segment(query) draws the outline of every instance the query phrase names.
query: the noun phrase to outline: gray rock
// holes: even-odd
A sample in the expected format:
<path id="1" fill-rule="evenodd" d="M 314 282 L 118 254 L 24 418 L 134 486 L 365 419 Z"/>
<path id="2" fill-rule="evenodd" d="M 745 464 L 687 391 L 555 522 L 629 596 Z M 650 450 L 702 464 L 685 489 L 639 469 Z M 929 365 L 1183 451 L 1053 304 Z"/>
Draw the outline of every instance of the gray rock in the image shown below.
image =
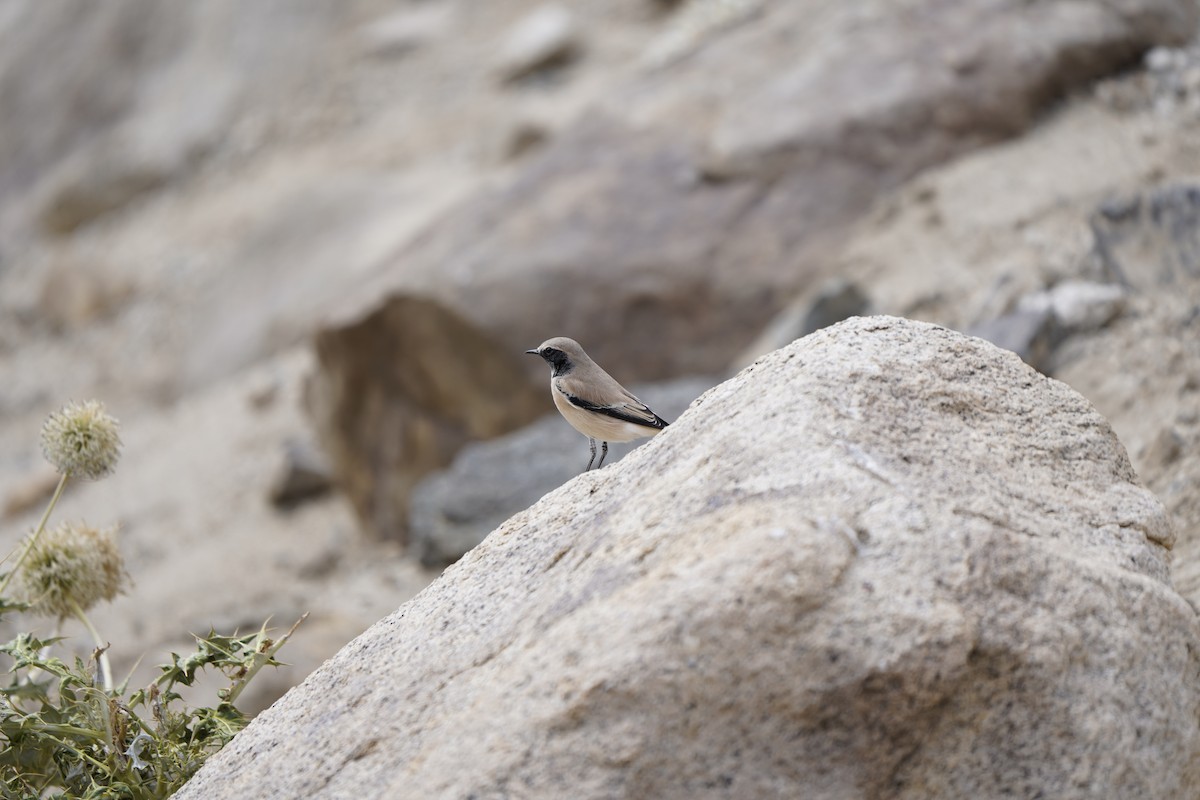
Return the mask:
<path id="1" fill-rule="evenodd" d="M 775 317 L 755 342 L 748 347 L 734 362 L 738 369 L 748 366 L 761 356 L 785 346 L 795 340 L 853 316 L 865 315 L 870 310 L 870 300 L 856 284 L 844 278 L 834 278 L 801 295 Z"/>
<path id="2" fill-rule="evenodd" d="M 551 133 L 547 126 L 531 119 L 519 119 L 504 127 L 498 132 L 494 148 L 497 162 L 503 162 L 517 159 L 528 155 L 545 144 L 550 137 Z"/>
<path id="3" fill-rule="evenodd" d="M 40 465 L 27 477 L 7 488 L 4 494 L 3 506 L 0 510 L 0 518 L 6 521 L 14 519 L 36 508 L 44 508 L 53 494 L 61 477 L 54 469 Z"/>
<path id="4" fill-rule="evenodd" d="M 83 330 L 95 321 L 112 317 L 128 302 L 135 293 L 132 283 L 110 264 L 63 255 L 52 259 L 42 270 L 43 276 L 37 304 L 38 318 L 58 332 Z"/>
<path id="5" fill-rule="evenodd" d="M 1176 64 L 1177 59 L 1176 57 L 1177 51 L 1171 48 L 1159 46 L 1149 49 L 1142 60 L 1146 68 L 1151 71 L 1162 72 L 1172 69 Z"/>
<path id="6" fill-rule="evenodd" d="M 1045 374 L 1053 372 L 1055 351 L 1068 336 L 1099 330 L 1114 321 L 1125 308 L 1127 292 L 1120 285 L 1071 280 L 1063 282 L 1047 290 L 1026 295 L 1020 298 L 1014 311 L 968 328 L 967 333 L 984 339 L 1018 354 L 1027 363 Z"/>
<path id="7" fill-rule="evenodd" d="M 0 17 L 0 118 L 5 124 L 0 141 L 0 226 L 11 225 L 18 236 L 35 229 L 66 234 L 189 174 L 214 152 L 233 147 L 237 124 L 258 116 L 282 114 L 290 96 L 317 83 L 326 84 L 332 72 L 342 66 L 344 47 L 370 3 L 241 3 L 224 0 L 167 7 L 155 0 L 114 0 L 96 4 L 24 2 L 4 4 Z"/>
<path id="8" fill-rule="evenodd" d="M 970 327 L 965 331 L 969 335 L 979 337 L 997 346 L 1015 353 L 1030 366 L 1044 373 L 1049 372 L 1054 347 L 1062 340 L 1053 312 L 1048 308 L 1026 310 L 1018 310 Z"/>
<path id="9" fill-rule="evenodd" d="M 1157 188 L 1140 194 L 1111 199 L 1105 203 L 1089 218 L 1094 240 L 1093 250 L 1097 258 L 1113 279 L 1140 291 L 1149 291 L 1159 287 L 1193 282 L 1200 279 L 1200 185 L 1181 184 Z"/>
<path id="10" fill-rule="evenodd" d="M 527 427 L 506 436 L 465 446 L 449 469 L 428 476 L 413 489 L 409 527 L 410 550 L 425 566 L 443 566 L 456 560 L 479 543 L 505 520 L 584 470 L 590 454 L 586 439 L 574 430 L 555 412 Z M 636 387 L 634 393 L 667 420 L 674 420 L 696 397 L 716 383 L 716 379 L 696 378 Z M 651 441 L 645 438 L 628 444 L 611 444 L 604 468 L 618 461 L 635 448 Z"/>
<path id="11" fill-rule="evenodd" d="M 43 197 L 39 214 L 40 225 L 48 233 L 61 235 L 69 233 L 103 215 L 123 207 L 139 196 L 164 185 L 179 168 L 179 164 L 159 163 L 128 147 L 120 145 L 108 146 L 101 145 L 83 150 L 57 168 L 40 191 Z"/>
<path id="12" fill-rule="evenodd" d="M 105 131 L 137 102 L 138 94 L 139 48 L 130 47 L 130 32 L 142 30 L 153 2 L 146 0 L 115 0 L 109 3 L 80 7 L 50 3 L 32 3 L 6 9 L 7 24 L 0 28 L 0 118 L 4 119 L 4 135 L 0 137 L 0 212 L 10 203 L 25 201 L 35 182 L 81 144 Z M 105 80 L 94 80 L 99 71 Z M 77 98 L 75 102 L 64 102 L 64 98 Z"/>
<path id="13" fill-rule="evenodd" d="M 441 38 L 451 32 L 455 20 L 456 8 L 450 3 L 430 3 L 395 11 L 362 26 L 357 32 L 359 44 L 365 54 L 382 58 L 398 57 L 406 55 Z"/>
<path id="14" fill-rule="evenodd" d="M 979 2 L 857 3 L 843 7 L 843 27 L 834 39 L 824 19 L 818 34 L 811 24 L 812 5 L 796 2 L 797 20 L 775 20 L 774 35 L 807 55 L 783 63 L 757 86 L 731 94 L 710 137 L 705 172 L 719 176 L 777 175 L 799 168 L 811 168 L 830 158 L 861 163 L 874 159 L 880 167 L 912 163 L 976 142 L 1006 138 L 1028 127 L 1045 101 L 1070 85 L 1086 85 L 1129 64 L 1129 56 L 1156 44 L 1181 44 L 1191 36 L 1197 22 L 1197 9 L 1185 3 L 1148 3 L 1137 0 L 1122 0 L 1119 13 L 1106 6 L 1063 2 Z M 1034 48 L 1012 48 L 1012 41 L 1039 42 Z"/>
<path id="15" fill-rule="evenodd" d="M 859 318 L 820 331 L 770 356 L 701 397 L 675 424 L 613 468 L 580 475 L 506 523 L 414 600 L 371 628 L 255 720 L 184 787 L 178 800 L 257 797 L 265 786 L 280 797 L 752 798 L 759 797 L 945 799 L 1000 797 L 1193 799 L 1200 774 L 1200 619 L 1169 583 L 1172 528 L 1160 503 L 1142 487 L 1110 426 L 1082 396 L 987 343 L 935 326 L 889 318 Z"/>
<path id="16" fill-rule="evenodd" d="M 1179 460 L 1185 449 L 1185 441 L 1179 430 L 1174 427 L 1164 427 L 1145 449 L 1141 456 L 1142 461 L 1156 469 L 1162 469 L 1170 466 Z"/>
<path id="17" fill-rule="evenodd" d="M 724 0 L 701 2 L 684 2 L 674 4 L 649 0 L 661 12 L 672 11 L 676 5 L 683 6 L 669 21 L 662 32 L 647 47 L 641 59 L 642 66 L 651 71 L 660 70 L 693 54 L 718 36 L 758 15 L 762 10 L 763 0 Z"/>
<path id="18" fill-rule="evenodd" d="M 545 5 L 537 8 L 515 24 L 505 36 L 493 68 L 502 79 L 511 81 L 519 79 L 539 70 L 564 63 L 577 56 L 581 46 L 580 35 L 570 8 L 560 5 Z"/>
<path id="19" fill-rule="evenodd" d="M 280 468 L 269 489 L 269 497 L 273 505 L 284 510 L 291 510 L 304 503 L 328 495 L 334 488 L 332 473 L 328 458 L 311 442 L 293 439 L 285 441 L 283 458 Z"/>
<path id="20" fill-rule="evenodd" d="M 1127 292 L 1120 285 L 1073 280 L 1062 282 L 1047 290 L 1022 297 L 1018 302 L 1018 311 L 1036 314 L 1047 312 L 1053 314 L 1057 326 L 1064 335 L 1099 330 L 1115 320 L 1125 308 Z"/>

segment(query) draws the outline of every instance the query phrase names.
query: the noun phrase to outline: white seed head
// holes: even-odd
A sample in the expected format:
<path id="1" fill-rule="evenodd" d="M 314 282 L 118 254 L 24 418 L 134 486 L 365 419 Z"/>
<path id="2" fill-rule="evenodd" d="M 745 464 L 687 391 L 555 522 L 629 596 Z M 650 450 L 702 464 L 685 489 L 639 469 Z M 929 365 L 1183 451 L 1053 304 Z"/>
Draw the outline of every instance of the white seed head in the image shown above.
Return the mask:
<path id="1" fill-rule="evenodd" d="M 21 596 L 37 613 L 62 618 L 74 613 L 72 602 L 85 611 L 100 602 L 110 600 L 123 591 L 127 581 L 127 574 L 115 540 L 116 527 L 99 530 L 82 523 L 63 523 L 45 532 L 34 545 L 21 568 L 19 588 Z"/>
<path id="2" fill-rule="evenodd" d="M 45 420 L 41 434 L 41 443 L 44 456 L 60 473 L 76 478 L 94 480 L 104 477 L 113 471 L 119 457 L 121 444 L 117 420 L 108 414 L 100 401 L 71 402 Z"/>

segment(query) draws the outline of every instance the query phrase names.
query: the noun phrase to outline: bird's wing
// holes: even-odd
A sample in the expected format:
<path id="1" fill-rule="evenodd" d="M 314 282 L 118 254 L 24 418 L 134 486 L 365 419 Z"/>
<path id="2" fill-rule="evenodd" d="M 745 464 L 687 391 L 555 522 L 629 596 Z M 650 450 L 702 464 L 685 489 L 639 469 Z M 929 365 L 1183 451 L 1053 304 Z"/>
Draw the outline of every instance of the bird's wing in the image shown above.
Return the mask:
<path id="1" fill-rule="evenodd" d="M 588 399 L 574 392 L 569 382 L 560 379 L 558 389 L 571 405 L 581 409 L 601 414 L 623 421 L 638 425 L 659 429 L 667 427 L 669 423 L 657 415 L 647 406 L 630 393 L 617 385 L 620 390 L 621 401 L 614 403 L 603 403 Z"/>

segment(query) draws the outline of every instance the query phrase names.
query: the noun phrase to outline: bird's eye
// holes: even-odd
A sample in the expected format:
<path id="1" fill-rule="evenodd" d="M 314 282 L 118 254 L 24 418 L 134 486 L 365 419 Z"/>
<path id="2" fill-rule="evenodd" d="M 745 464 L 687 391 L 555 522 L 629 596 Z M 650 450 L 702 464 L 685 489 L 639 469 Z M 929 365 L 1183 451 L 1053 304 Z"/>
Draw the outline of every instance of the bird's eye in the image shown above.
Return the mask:
<path id="1" fill-rule="evenodd" d="M 542 355 L 555 356 L 561 355 L 560 351 L 556 349 L 552 348 L 547 348 Z"/>

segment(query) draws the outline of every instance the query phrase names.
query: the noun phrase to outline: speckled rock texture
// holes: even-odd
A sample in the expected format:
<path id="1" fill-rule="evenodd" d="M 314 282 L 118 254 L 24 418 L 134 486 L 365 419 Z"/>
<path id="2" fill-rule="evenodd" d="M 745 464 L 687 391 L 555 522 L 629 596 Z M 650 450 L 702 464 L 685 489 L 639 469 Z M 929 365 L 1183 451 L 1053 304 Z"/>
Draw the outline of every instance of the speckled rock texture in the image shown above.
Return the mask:
<path id="1" fill-rule="evenodd" d="M 177 795 L 181 800 L 256 797 L 361 798 L 732 798 L 1197 797 L 1200 784 L 1200 625 L 1169 582 L 1171 527 L 1160 503 L 1139 485 L 1124 449 L 1106 422 L 1080 395 L 988 343 L 924 323 L 874 316 L 851 319 L 776 351 L 701 397 L 674 425 L 615 465 L 581 475 L 504 524 L 420 595 L 371 628 L 260 717 Z"/>

